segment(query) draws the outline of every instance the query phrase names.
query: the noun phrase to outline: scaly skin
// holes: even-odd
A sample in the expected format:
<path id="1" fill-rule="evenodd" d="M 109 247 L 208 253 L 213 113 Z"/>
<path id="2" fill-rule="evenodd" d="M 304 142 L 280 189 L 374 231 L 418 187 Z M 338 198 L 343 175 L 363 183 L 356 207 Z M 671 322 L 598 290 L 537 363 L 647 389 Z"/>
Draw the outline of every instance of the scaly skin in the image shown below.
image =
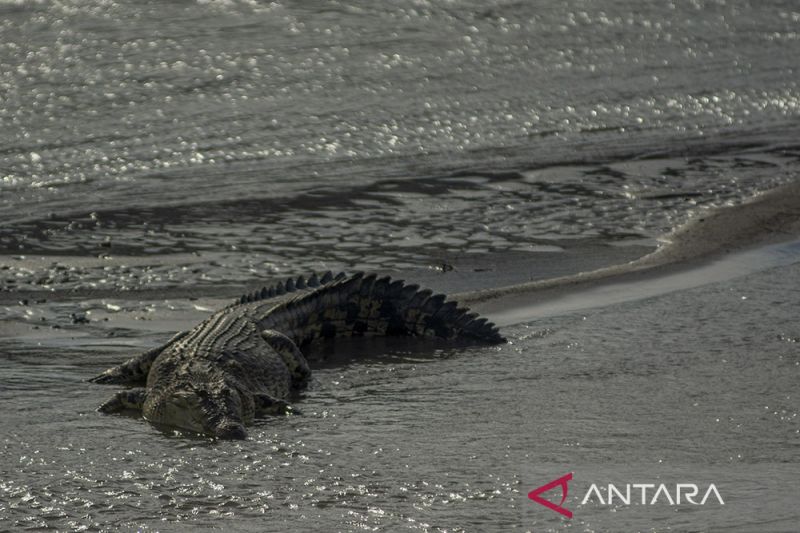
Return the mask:
<path id="1" fill-rule="evenodd" d="M 193 329 L 178 334 L 165 344 L 106 371 L 91 380 L 96 383 L 120 384 L 136 387 L 122 391 L 99 407 L 100 412 L 111 413 L 129 409 L 140 410 L 145 419 L 155 423 L 221 438 L 244 439 L 246 428 L 257 416 L 292 412 L 287 400 L 292 391 L 304 387 L 310 375 L 308 363 L 299 348 L 321 338 L 373 335 L 405 335 L 437 337 L 447 339 L 461 338 L 490 343 L 505 342 L 494 325 L 439 295 L 384 277 L 340 274 L 334 278 L 330 272 L 321 277 L 299 278 L 243 296 L 235 303 L 219 311 Z"/>

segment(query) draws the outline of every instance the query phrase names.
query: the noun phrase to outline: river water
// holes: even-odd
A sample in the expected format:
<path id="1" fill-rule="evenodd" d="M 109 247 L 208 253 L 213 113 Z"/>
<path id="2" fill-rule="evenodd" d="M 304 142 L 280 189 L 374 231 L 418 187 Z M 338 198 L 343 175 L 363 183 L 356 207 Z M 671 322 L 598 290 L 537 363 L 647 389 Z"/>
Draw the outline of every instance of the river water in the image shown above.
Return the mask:
<path id="1" fill-rule="evenodd" d="M 790 496 L 798 492 L 798 304 L 796 247 L 742 276 L 625 298 L 540 310 L 503 324 L 509 345 L 468 349 L 392 339 L 318 348 L 333 353 L 318 366 L 312 386 L 297 402 L 303 416 L 260 421 L 245 443 L 219 443 L 165 433 L 133 418 L 100 416 L 93 410 L 115 390 L 85 383 L 86 378 L 189 327 L 246 290 L 280 277 L 330 269 L 383 271 L 451 292 L 577 273 L 637 257 L 657 246 L 659 236 L 708 208 L 736 204 L 756 193 L 796 179 L 800 165 L 799 9 L 795 2 L 700 1 L 647 3 L 629 1 L 495 2 L 401 0 L 388 5 L 365 2 L 275 2 L 224 0 L 153 2 L 0 0 L 0 422 L 0 528 L 298 531 L 400 530 L 433 531 L 577 530 L 584 531 L 794 531 L 800 518 Z M 590 483 L 716 483 L 726 505 L 579 505 Z M 576 514 L 570 521 L 528 500 L 527 492 L 570 471 L 576 474 L 566 504 Z"/>

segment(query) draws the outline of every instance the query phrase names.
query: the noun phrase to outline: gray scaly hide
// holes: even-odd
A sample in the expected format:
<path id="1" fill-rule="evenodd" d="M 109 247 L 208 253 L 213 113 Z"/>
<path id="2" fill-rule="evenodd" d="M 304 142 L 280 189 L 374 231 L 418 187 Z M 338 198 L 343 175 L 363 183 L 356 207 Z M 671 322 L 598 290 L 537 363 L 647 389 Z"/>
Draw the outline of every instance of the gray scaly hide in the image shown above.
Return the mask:
<path id="1" fill-rule="evenodd" d="M 219 311 L 189 331 L 179 333 L 165 344 L 106 371 L 91 380 L 96 383 L 118 384 L 133 387 L 117 394 L 99 408 L 100 412 L 109 413 L 130 409 L 140 410 L 144 418 L 154 423 L 223 438 L 246 438 L 246 428 L 258 415 L 290 413 L 291 408 L 287 401 L 292 391 L 304 387 L 310 375 L 309 365 L 300 349 L 318 339 L 373 335 L 390 336 L 397 335 L 460 339 L 488 343 L 500 343 L 505 341 L 493 324 L 440 295 L 403 282 L 360 273 L 350 276 L 341 273 L 335 277 L 329 272 L 321 276 L 299 277 L 243 296 L 233 304 Z"/>

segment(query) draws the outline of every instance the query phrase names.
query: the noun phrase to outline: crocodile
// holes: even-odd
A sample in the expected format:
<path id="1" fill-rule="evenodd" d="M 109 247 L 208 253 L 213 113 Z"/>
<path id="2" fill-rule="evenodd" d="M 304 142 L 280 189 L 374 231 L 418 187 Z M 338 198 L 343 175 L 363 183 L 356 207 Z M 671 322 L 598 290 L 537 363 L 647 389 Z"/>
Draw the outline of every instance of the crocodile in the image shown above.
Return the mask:
<path id="1" fill-rule="evenodd" d="M 327 272 L 321 275 L 301 276 L 246 294 L 188 331 L 180 332 L 163 345 L 145 352 L 92 378 L 91 382 L 129 386 L 98 407 L 101 413 L 116 413 L 129 410 L 139 411 L 145 420 L 160 426 L 175 428 L 222 439 L 246 439 L 248 426 L 259 416 L 291 414 L 293 409 L 289 402 L 291 395 L 307 385 L 312 371 L 301 349 L 318 340 L 338 337 L 403 335 L 465 340 L 492 344 L 506 342 L 495 325 L 444 296 L 403 281 L 364 273 L 349 275 Z"/>

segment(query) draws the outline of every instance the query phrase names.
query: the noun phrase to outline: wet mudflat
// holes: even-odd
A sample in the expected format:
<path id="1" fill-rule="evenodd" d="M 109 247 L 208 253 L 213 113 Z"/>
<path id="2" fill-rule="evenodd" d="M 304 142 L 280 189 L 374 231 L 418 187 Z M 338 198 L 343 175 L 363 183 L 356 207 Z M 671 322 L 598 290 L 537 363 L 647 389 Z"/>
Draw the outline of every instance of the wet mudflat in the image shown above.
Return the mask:
<path id="1" fill-rule="evenodd" d="M 392 531 L 635 530 L 793 531 L 800 518 L 788 495 L 797 494 L 798 266 L 790 249 L 781 260 L 755 254 L 741 271 L 690 270 L 644 288 L 623 283 L 619 293 L 574 292 L 564 301 L 537 302 L 502 317 L 508 346 L 467 348 L 396 340 L 320 346 L 314 382 L 297 402 L 303 416 L 261 420 L 245 443 L 212 442 L 157 429 L 135 418 L 98 416 L 93 410 L 116 389 L 86 384 L 91 375 L 196 323 L 247 290 L 291 276 L 327 270 L 378 270 L 451 293 L 569 275 L 628 262 L 653 250 L 668 231 L 719 206 L 734 205 L 799 177 L 797 11 L 790 2 L 598 3 L 396 2 L 391 5 L 335 1 L 317 5 L 213 0 L 164 4 L 63 0 L 55 2 L 0 2 L 0 403 L 0 529 L 97 529 L 290 531 L 383 529 Z M 726 505 L 697 507 L 578 505 L 589 482 L 625 482 L 716 483 Z M 569 521 L 527 499 L 527 491 L 573 470 Z"/>

